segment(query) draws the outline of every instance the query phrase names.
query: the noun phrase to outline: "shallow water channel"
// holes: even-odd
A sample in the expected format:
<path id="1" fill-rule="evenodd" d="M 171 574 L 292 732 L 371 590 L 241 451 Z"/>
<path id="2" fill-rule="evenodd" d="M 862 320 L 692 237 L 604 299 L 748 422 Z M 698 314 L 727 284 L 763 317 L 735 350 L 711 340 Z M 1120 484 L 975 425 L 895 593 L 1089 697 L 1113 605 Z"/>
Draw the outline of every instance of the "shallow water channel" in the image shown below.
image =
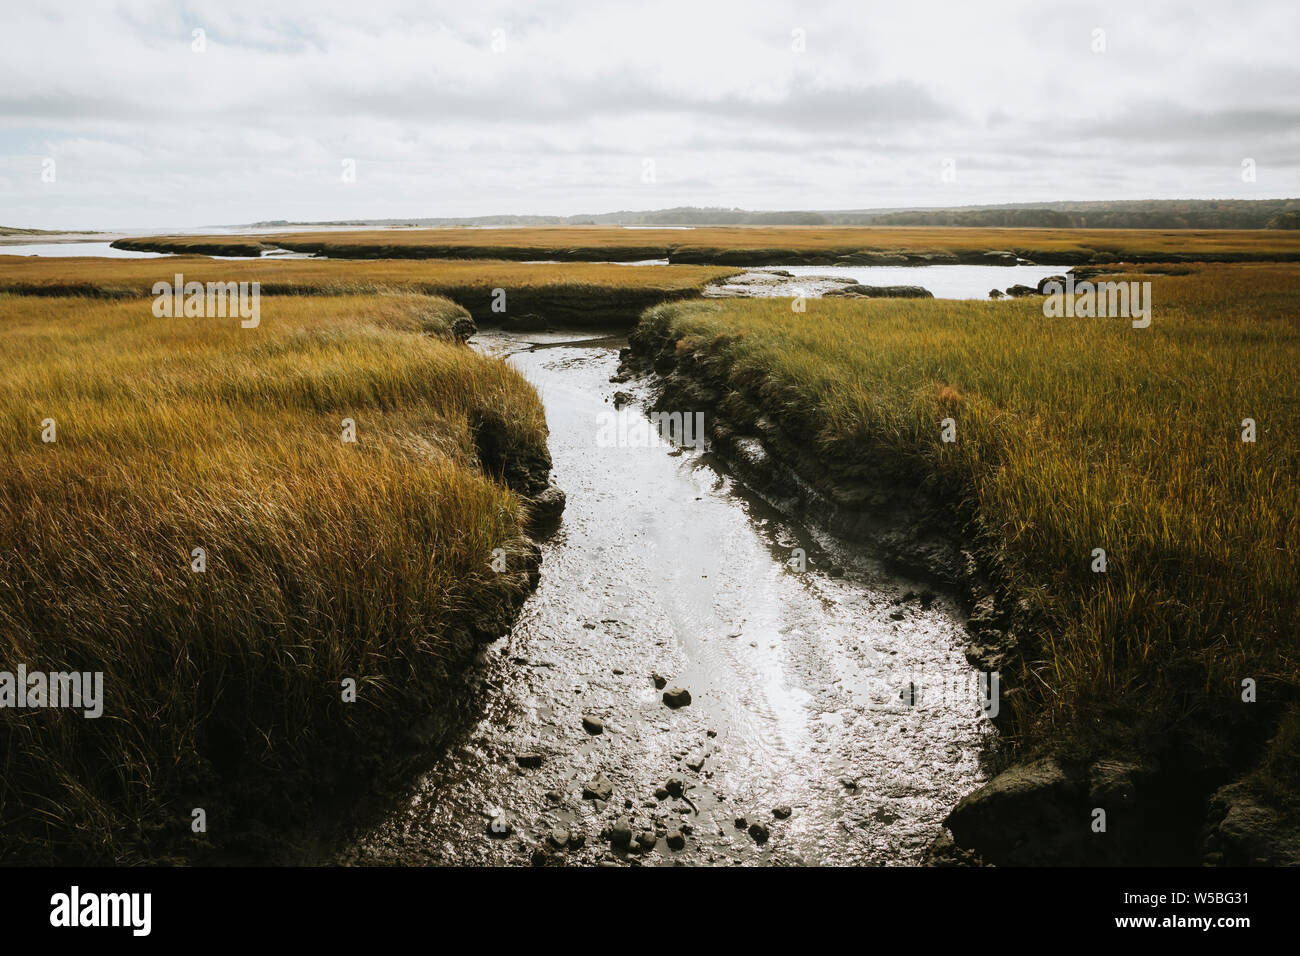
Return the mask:
<path id="1" fill-rule="evenodd" d="M 488 688 L 482 717 L 382 819 L 348 840 L 338 862 L 496 864 L 543 862 L 894 864 L 916 862 L 954 803 L 984 780 L 978 757 L 991 725 L 981 714 L 973 673 L 959 650 L 962 634 L 958 608 L 917 584 L 886 573 L 866 555 L 789 524 L 725 474 L 706 449 L 617 446 L 603 426 L 614 390 L 629 390 L 644 403 L 649 385 L 608 383 L 617 368 L 618 338 L 574 340 L 569 335 L 486 332 L 474 337 L 477 349 L 507 356 L 538 388 L 547 409 L 555 480 L 569 496 L 563 523 L 544 544 L 541 582 L 510 635 L 489 647 L 480 666 Z M 658 838 L 651 849 L 623 851 L 600 837 L 621 818 Z M 691 705 L 674 710 L 664 705 L 654 674 L 691 692 Z M 609 802 L 583 799 L 584 784 L 601 776 L 613 786 Z M 655 794 L 672 777 L 685 784 L 683 798 Z M 584 714 L 604 721 L 598 736 L 583 729 Z M 540 767 L 519 767 L 519 754 L 540 754 Z M 681 830 L 685 847 L 672 850 L 664 837 Z M 769 828 L 766 841 L 747 831 L 754 820 Z M 791 565 L 797 547 L 806 551 L 806 571 Z"/>

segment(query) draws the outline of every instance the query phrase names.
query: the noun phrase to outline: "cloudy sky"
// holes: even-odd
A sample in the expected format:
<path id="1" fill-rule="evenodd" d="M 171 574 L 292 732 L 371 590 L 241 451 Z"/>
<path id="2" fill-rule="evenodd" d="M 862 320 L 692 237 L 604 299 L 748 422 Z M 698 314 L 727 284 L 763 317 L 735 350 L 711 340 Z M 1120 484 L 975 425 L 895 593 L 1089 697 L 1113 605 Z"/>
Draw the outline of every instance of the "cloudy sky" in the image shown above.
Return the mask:
<path id="1" fill-rule="evenodd" d="M 270 219 L 311 220 L 530 213 L 563 214 L 700 205 L 771 209 L 838 209 L 1076 199 L 1276 197 L 1300 196 L 1300 2 L 945 2 L 671 2 L 296 0 L 86 2 L 5 4 L 0 33 L 0 225 L 52 228 L 189 227 Z M 1255 160 L 1255 182 L 1243 182 L 1244 159 Z"/>

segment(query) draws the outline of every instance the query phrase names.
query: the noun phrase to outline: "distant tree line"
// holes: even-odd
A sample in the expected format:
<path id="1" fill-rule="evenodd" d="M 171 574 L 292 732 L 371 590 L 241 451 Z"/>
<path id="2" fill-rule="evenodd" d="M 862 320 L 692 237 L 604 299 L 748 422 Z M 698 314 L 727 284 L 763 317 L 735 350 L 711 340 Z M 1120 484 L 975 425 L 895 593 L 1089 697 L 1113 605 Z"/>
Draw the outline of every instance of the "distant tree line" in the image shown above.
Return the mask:
<path id="1" fill-rule="evenodd" d="M 1023 204 L 915 209 L 872 209 L 833 211 L 756 211 L 717 207 L 685 207 L 648 211 L 622 211 L 564 217 L 498 215 L 480 217 L 393 219 L 317 222 L 309 225 L 373 227 L 390 226 L 436 227 L 441 226 L 535 226 L 630 225 L 649 226 L 808 225 L 1096 228 L 1191 229 L 1300 229 L 1300 199 L 1225 200 L 1141 200 Z M 277 220 L 251 224 L 260 228 L 304 224 Z"/>

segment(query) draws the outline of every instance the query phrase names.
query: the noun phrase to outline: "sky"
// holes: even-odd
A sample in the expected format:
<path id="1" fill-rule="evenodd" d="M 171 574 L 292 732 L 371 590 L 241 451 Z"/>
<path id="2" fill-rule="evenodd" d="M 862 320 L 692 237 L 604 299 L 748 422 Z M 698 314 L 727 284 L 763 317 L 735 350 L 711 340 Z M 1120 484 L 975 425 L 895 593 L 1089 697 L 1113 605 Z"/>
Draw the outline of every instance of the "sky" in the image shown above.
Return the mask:
<path id="1" fill-rule="evenodd" d="M 184 228 L 280 219 L 298 221 L 524 214 L 565 215 L 697 205 L 767 210 L 838 209 L 1145 198 L 1275 198 L 1300 196 L 1300 2 L 1272 2 L 863 2 L 479 0 L 458 3 L 351 0 L 89 1 L 6 5 L 0 15 L 0 225 L 53 229 Z"/>

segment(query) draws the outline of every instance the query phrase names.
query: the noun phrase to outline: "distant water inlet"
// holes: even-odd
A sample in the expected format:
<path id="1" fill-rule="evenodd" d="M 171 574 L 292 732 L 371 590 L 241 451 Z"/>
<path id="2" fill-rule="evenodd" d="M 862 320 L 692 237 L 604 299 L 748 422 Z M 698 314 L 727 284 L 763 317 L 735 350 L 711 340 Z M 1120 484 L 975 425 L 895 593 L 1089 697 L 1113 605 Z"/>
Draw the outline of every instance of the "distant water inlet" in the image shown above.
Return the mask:
<path id="1" fill-rule="evenodd" d="M 709 289 L 709 294 L 720 296 L 818 297 L 851 283 L 869 286 L 920 286 L 937 298 L 956 299 L 987 299 L 992 290 L 1003 292 L 1015 285 L 1035 287 L 1041 279 L 1065 273 L 1066 267 L 1038 265 L 945 265 L 922 266 L 805 266 L 757 267 Z"/>

